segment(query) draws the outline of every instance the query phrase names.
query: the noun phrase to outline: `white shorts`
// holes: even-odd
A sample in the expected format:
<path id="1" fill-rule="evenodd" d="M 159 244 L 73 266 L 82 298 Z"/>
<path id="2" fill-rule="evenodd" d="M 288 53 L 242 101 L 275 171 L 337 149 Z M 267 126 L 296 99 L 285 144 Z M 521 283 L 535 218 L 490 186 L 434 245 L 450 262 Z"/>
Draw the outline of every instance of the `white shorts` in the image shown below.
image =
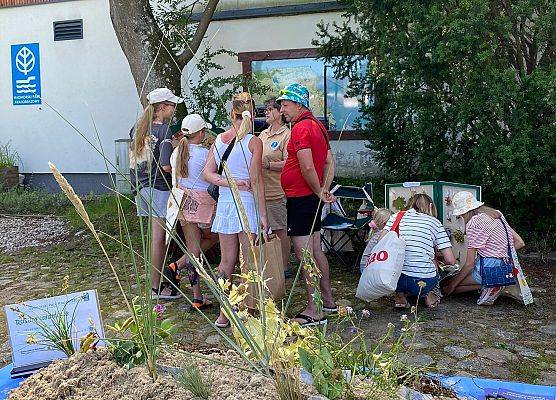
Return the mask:
<path id="1" fill-rule="evenodd" d="M 234 202 L 223 202 L 219 201 L 217 205 L 216 211 L 212 227 L 212 232 L 226 234 L 235 234 L 244 231 L 242 222 L 240 217 L 239 210 Z M 253 233 L 257 233 L 259 229 L 259 219 L 256 210 L 255 204 L 251 202 L 244 202 L 243 204 L 249 225 L 249 231 Z"/>

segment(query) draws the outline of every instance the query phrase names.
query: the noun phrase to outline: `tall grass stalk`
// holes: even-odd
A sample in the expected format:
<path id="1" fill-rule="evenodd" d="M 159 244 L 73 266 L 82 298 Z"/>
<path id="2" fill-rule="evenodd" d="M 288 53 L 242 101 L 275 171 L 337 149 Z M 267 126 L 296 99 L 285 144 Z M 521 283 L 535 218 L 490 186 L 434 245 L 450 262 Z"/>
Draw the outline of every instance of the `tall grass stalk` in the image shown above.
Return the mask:
<path id="1" fill-rule="evenodd" d="M 0 146 L 0 168 L 10 167 L 17 166 L 18 162 L 21 160 L 17 151 L 13 150 L 9 141 L 5 144 Z"/>
<path id="2" fill-rule="evenodd" d="M 212 377 L 203 377 L 197 365 L 190 359 L 183 368 L 182 372 L 176 376 L 177 381 L 186 389 L 191 392 L 195 396 L 205 400 L 209 399 L 212 393 Z"/>

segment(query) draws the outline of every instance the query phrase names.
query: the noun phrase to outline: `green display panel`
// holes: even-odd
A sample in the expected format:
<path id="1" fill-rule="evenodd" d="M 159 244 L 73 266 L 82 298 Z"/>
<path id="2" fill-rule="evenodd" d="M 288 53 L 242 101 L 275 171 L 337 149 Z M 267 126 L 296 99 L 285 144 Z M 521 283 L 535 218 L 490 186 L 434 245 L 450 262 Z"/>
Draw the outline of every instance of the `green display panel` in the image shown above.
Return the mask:
<path id="1" fill-rule="evenodd" d="M 465 261 L 467 246 L 467 240 L 464 234 L 465 228 L 462 218 L 453 218 L 452 212 L 454 208 L 452 202 L 454 195 L 461 191 L 468 191 L 474 194 L 477 199 L 481 201 L 481 187 L 476 185 L 463 184 L 450 182 L 438 181 L 426 181 L 424 182 L 410 182 L 391 184 L 385 184 L 385 207 L 394 212 L 396 212 L 406 208 L 409 200 L 414 194 L 423 193 L 428 195 L 432 198 L 437 209 L 438 217 L 446 229 L 451 239 L 452 245 L 452 249 L 457 260 L 462 265 Z"/>

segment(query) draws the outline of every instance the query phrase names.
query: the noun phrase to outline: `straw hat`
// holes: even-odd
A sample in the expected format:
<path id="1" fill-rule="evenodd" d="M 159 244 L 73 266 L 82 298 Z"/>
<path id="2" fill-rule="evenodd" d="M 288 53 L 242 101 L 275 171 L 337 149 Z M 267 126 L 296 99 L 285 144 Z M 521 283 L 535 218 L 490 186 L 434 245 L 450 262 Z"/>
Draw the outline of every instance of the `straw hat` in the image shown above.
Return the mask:
<path id="1" fill-rule="evenodd" d="M 473 194 L 467 191 L 461 191 L 456 193 L 452 201 L 454 207 L 453 214 L 455 216 L 460 216 L 485 204 L 477 200 Z"/>

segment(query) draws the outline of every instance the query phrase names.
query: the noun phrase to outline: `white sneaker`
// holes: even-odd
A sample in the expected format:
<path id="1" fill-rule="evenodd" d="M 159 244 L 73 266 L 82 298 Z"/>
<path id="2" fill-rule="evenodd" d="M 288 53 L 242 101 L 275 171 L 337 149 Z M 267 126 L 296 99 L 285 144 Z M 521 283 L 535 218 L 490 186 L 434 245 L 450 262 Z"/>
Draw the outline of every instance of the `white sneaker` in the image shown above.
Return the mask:
<path id="1" fill-rule="evenodd" d="M 493 287 L 491 288 L 483 288 L 481 292 L 481 294 L 478 300 L 477 301 L 477 305 L 481 305 L 488 306 L 493 305 L 495 301 L 499 296 L 501 292 L 502 288 L 503 287 Z"/>

